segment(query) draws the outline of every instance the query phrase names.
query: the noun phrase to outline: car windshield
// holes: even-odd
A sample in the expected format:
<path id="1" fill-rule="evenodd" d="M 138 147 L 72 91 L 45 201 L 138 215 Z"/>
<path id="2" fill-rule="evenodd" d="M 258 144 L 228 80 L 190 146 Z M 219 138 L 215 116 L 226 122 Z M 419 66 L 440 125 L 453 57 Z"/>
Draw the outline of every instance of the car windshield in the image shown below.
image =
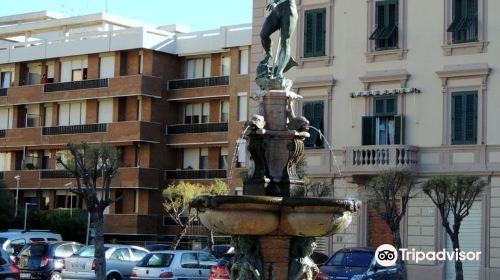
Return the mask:
<path id="1" fill-rule="evenodd" d="M 168 267 L 170 264 L 172 260 L 174 255 L 173 254 L 163 253 L 150 253 L 145 256 L 137 265 L 139 267 Z"/>
<path id="2" fill-rule="evenodd" d="M 338 252 L 330 259 L 326 265 L 331 266 L 341 266 L 362 267 L 368 267 L 372 260 L 374 253 L 370 252 L 357 252 Z"/>

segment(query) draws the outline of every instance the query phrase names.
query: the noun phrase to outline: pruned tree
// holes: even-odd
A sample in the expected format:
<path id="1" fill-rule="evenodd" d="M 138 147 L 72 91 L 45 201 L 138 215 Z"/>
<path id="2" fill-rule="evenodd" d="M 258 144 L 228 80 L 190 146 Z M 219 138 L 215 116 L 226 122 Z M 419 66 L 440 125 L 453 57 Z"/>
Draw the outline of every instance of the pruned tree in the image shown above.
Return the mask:
<path id="1" fill-rule="evenodd" d="M 442 225 L 445 229 L 452 243 L 453 249 L 460 251 L 459 235 L 461 224 L 464 218 L 468 216 L 471 208 L 477 197 L 482 191 L 486 183 L 477 176 L 434 176 L 424 183 L 423 190 L 426 195 L 431 199 L 439 211 L 442 221 Z M 464 280 L 463 269 L 461 260 L 455 258 L 455 268 L 456 280 Z M 451 218 L 454 220 L 452 225 L 449 223 Z"/>
<path id="2" fill-rule="evenodd" d="M 164 208 L 168 215 L 178 226 L 179 230 L 171 245 L 171 249 L 175 250 L 179 245 L 182 239 L 187 233 L 189 228 L 196 219 L 197 217 L 196 209 L 190 209 L 189 204 L 190 201 L 197 196 L 208 194 L 226 194 L 228 190 L 227 184 L 221 181 L 217 180 L 213 184 L 206 186 L 196 183 L 192 183 L 184 181 L 173 183 L 166 188 L 163 192 L 164 203 L 163 204 Z"/>
<path id="3" fill-rule="evenodd" d="M 367 186 L 370 196 L 368 203 L 370 208 L 374 209 L 379 216 L 385 221 L 392 233 L 394 245 L 398 251 L 402 246 L 400 230 L 400 224 L 407 211 L 409 200 L 413 197 L 416 181 L 416 175 L 412 172 L 408 170 L 391 170 L 380 172 L 370 180 Z M 403 260 L 399 257 L 398 261 L 399 267 L 403 275 L 406 280 L 406 266 Z"/>
<path id="4" fill-rule="evenodd" d="M 313 181 L 307 176 L 304 176 L 300 179 L 304 180 L 303 185 L 295 186 L 291 191 L 291 197 L 326 197 L 331 195 L 333 191 L 333 186 L 325 181 L 321 181 L 317 182 Z"/>
<path id="5" fill-rule="evenodd" d="M 117 173 L 119 165 L 119 157 L 117 149 L 107 143 L 103 143 L 92 145 L 83 142 L 81 143 L 68 143 L 67 147 L 71 155 L 71 160 L 64 161 L 61 157 L 57 157 L 57 162 L 73 175 L 76 181 L 76 187 L 71 190 L 83 200 L 91 216 L 92 221 L 95 223 L 95 253 L 96 267 L 95 271 L 97 280 L 102 280 L 106 279 L 106 269 L 104 239 L 104 210 L 112 203 L 122 198 L 111 199 L 110 194 L 110 190 L 111 182 Z"/>

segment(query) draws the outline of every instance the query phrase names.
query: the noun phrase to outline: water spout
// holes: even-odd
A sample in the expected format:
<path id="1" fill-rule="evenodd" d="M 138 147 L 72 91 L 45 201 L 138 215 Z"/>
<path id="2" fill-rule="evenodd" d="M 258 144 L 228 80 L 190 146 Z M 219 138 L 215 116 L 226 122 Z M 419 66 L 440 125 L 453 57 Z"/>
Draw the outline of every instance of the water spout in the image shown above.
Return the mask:
<path id="1" fill-rule="evenodd" d="M 243 140 L 246 134 L 246 133 L 250 127 L 249 125 L 248 125 L 243 128 L 239 138 L 236 140 L 236 144 L 235 148 L 229 167 L 228 177 L 227 178 L 229 188 L 231 185 L 233 173 L 234 168 L 235 168 L 237 156 L 240 148 L 241 140 Z"/>
<path id="2" fill-rule="evenodd" d="M 311 128 L 318 132 L 320 135 L 321 139 L 323 139 L 328 147 L 333 158 L 335 164 L 337 168 L 340 177 L 341 176 L 342 176 L 341 170 L 337 161 L 333 148 L 329 143 L 323 133 L 318 128 L 311 126 L 308 127 Z"/>

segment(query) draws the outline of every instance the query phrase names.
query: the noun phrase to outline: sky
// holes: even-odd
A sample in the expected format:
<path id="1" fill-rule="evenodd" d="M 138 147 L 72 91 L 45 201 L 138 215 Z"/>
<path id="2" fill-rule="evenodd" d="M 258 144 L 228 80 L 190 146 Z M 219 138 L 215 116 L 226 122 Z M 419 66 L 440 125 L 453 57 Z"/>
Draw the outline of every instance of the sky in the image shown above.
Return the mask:
<path id="1" fill-rule="evenodd" d="M 4 16 L 39 11 L 48 10 L 61 13 L 67 16 L 74 16 L 108 11 L 108 13 L 143 21 L 154 25 L 181 24 L 189 26 L 192 31 L 215 29 L 221 26 L 247 23 L 251 23 L 252 17 L 252 0 L 17 0 L 9 2 L 9 5 L 3 5 L 0 11 L 0 16 Z"/>

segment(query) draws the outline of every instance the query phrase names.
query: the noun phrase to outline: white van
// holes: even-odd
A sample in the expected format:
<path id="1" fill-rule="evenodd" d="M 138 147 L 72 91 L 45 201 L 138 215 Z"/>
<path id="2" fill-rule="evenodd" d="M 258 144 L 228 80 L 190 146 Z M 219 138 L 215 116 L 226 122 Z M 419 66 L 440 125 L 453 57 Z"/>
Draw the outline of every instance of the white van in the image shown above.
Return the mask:
<path id="1" fill-rule="evenodd" d="M 39 241 L 62 241 L 62 238 L 60 234 L 44 230 L 32 230 L 28 231 L 20 230 L 10 230 L 6 231 L 0 232 L 0 244 L 3 249 L 7 252 L 12 255 L 16 255 L 20 251 L 23 246 L 32 242 Z"/>

